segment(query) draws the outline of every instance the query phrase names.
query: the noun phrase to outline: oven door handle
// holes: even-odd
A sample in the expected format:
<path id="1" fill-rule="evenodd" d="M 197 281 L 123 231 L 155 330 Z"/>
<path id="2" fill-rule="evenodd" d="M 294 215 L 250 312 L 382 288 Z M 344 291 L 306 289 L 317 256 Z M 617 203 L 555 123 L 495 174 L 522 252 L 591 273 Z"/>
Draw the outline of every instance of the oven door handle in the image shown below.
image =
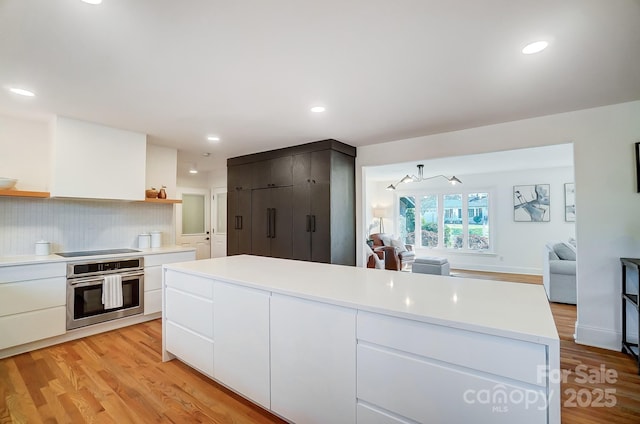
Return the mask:
<path id="1" fill-rule="evenodd" d="M 68 285 L 72 287 L 77 287 L 96 286 L 100 286 L 103 284 L 104 280 L 103 278 L 96 279 L 95 278 L 88 280 L 84 280 L 68 281 Z"/>
<path id="2" fill-rule="evenodd" d="M 102 276 L 96 276 L 90 277 L 83 279 L 71 279 L 67 280 L 67 285 L 74 287 L 84 287 L 94 285 L 102 285 L 104 281 L 104 275 Z M 122 277 L 123 283 L 129 280 L 143 277 L 145 273 L 137 272 L 132 273 L 124 273 L 120 274 Z M 105 275 L 110 275 L 109 273 Z"/>

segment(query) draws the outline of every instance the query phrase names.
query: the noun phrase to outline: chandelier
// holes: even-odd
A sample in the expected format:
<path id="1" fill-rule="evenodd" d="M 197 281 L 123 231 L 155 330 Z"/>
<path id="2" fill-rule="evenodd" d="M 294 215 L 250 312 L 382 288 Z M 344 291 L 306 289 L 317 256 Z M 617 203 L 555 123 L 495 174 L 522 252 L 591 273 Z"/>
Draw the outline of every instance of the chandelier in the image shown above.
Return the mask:
<path id="1" fill-rule="evenodd" d="M 401 179 L 397 184 L 391 184 L 385 189 L 390 190 L 396 190 L 398 186 L 402 183 L 419 182 L 441 177 L 447 180 L 453 185 L 459 183 L 463 183 L 458 178 L 454 176 L 450 177 L 446 177 L 445 175 L 438 175 L 427 177 L 423 177 L 423 172 L 424 164 L 418 164 L 418 175 L 416 176 L 415 174 L 411 176 L 407 174 L 406 176 Z"/>

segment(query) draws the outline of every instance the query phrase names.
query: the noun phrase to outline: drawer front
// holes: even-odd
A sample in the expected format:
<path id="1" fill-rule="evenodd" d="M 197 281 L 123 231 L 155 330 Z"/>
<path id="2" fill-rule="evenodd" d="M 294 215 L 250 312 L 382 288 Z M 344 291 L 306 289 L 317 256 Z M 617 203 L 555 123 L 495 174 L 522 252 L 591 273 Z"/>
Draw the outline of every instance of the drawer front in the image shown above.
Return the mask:
<path id="1" fill-rule="evenodd" d="M 20 313 L 60 306 L 65 306 L 66 302 L 66 277 L 53 278 L 12 283 L 0 284 L 0 317 Z"/>
<path id="2" fill-rule="evenodd" d="M 494 378 L 490 375 L 459 367 L 453 367 L 438 361 L 431 361 L 411 355 L 360 344 L 357 355 L 357 399 L 411 420 L 423 423 L 482 423 L 503 424 L 545 423 L 547 417 L 546 404 L 546 389 L 523 383 L 516 383 L 511 380 Z"/>
<path id="3" fill-rule="evenodd" d="M 145 292 L 162 288 L 162 266 L 155 266 L 151 267 L 144 267 L 144 288 Z"/>
<path id="4" fill-rule="evenodd" d="M 202 298 L 167 287 L 165 294 L 165 305 L 166 309 L 165 314 L 166 319 L 189 329 L 209 339 L 213 339 L 213 301 Z"/>
<path id="5" fill-rule="evenodd" d="M 383 411 L 373 406 L 360 403 L 357 404 L 357 424 L 415 424 L 386 411 Z"/>
<path id="6" fill-rule="evenodd" d="M 35 264 L 0 267 L 0 283 L 13 282 L 58 277 L 66 277 L 66 262 L 58 262 L 54 263 Z"/>
<path id="7" fill-rule="evenodd" d="M 165 320 L 165 332 L 166 340 L 165 344 L 166 350 L 173 354 L 184 362 L 213 378 L 213 341 L 205 338 L 187 329 Z"/>
<path id="8" fill-rule="evenodd" d="M 0 349 L 11 347 L 64 334 L 66 331 L 66 306 L 59 306 L 52 308 L 6 316 L 0 318 Z"/>
<path id="9" fill-rule="evenodd" d="M 213 280 L 188 274 L 177 272 L 173 270 L 165 270 L 165 283 L 167 287 L 171 287 L 181 291 L 189 293 L 208 299 L 213 299 Z"/>
<path id="10" fill-rule="evenodd" d="M 357 336 L 359 340 L 442 361 L 546 387 L 546 379 L 538 376 L 538 366 L 542 367 L 546 366 L 546 347 L 543 345 L 452 328 L 365 312 L 358 312 Z"/>
<path id="11" fill-rule="evenodd" d="M 145 291 L 144 296 L 144 315 L 153 314 L 151 313 L 161 312 L 162 308 L 162 290 L 158 289 L 159 290 Z"/>
<path id="12" fill-rule="evenodd" d="M 144 255 L 144 261 L 145 267 L 150 266 L 159 266 L 165 264 L 192 261 L 196 259 L 195 251 L 191 251 L 187 252 L 169 253 L 162 254 Z"/>

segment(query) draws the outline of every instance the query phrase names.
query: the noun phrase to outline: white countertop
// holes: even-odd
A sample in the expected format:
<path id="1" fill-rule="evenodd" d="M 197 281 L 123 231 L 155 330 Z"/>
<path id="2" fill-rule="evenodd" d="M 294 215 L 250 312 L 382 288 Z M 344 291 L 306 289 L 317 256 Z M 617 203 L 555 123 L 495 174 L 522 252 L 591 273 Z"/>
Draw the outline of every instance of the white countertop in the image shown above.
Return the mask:
<path id="1" fill-rule="evenodd" d="M 90 259 L 119 258 L 124 257 L 143 256 L 156 254 L 175 253 L 190 251 L 195 251 L 195 248 L 190 248 L 174 245 L 170 246 L 164 246 L 157 248 L 147 248 L 141 249 L 135 248 L 138 252 L 92 256 L 64 257 L 53 254 L 45 256 L 29 255 L 7 256 L 0 256 L 0 267 L 6 266 L 25 265 L 43 263 L 83 261 Z"/>
<path id="2" fill-rule="evenodd" d="M 559 344 L 557 331 L 543 285 L 504 282 L 391 271 L 243 255 L 235 256 L 164 265 L 165 268 L 180 271 L 277 293 L 353 308 L 452 327 L 552 345 Z"/>

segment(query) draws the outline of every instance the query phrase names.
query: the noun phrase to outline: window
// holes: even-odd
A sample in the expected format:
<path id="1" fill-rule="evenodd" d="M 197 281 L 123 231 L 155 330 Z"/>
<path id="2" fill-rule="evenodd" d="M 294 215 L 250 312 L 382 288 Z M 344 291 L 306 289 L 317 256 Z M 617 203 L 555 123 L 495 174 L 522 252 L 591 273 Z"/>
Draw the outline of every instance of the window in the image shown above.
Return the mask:
<path id="1" fill-rule="evenodd" d="M 398 197 L 399 211 L 399 219 L 398 226 L 401 238 L 406 244 L 412 244 L 417 248 L 440 248 L 476 251 L 491 251 L 490 236 L 490 208 L 488 192 L 455 192 L 438 194 L 428 193 L 422 194 L 402 195 Z M 420 236 L 416 238 L 416 232 L 419 228 Z"/>
<path id="2" fill-rule="evenodd" d="M 447 194 L 443 196 L 444 210 L 444 247 L 449 248 L 462 248 L 463 244 L 462 199 L 462 194 Z"/>
<path id="3" fill-rule="evenodd" d="M 438 247 L 438 196 L 434 195 L 426 195 L 421 197 L 421 213 L 420 217 L 421 221 L 421 246 L 426 247 Z"/>
<path id="4" fill-rule="evenodd" d="M 489 242 L 489 226 L 488 203 L 488 193 L 470 193 L 468 196 L 468 238 L 468 248 L 475 250 L 488 250 L 490 245 Z"/>
<path id="5" fill-rule="evenodd" d="M 407 244 L 415 244 L 415 197 L 409 196 L 401 196 L 399 199 L 399 219 L 400 239 L 404 241 Z"/>

